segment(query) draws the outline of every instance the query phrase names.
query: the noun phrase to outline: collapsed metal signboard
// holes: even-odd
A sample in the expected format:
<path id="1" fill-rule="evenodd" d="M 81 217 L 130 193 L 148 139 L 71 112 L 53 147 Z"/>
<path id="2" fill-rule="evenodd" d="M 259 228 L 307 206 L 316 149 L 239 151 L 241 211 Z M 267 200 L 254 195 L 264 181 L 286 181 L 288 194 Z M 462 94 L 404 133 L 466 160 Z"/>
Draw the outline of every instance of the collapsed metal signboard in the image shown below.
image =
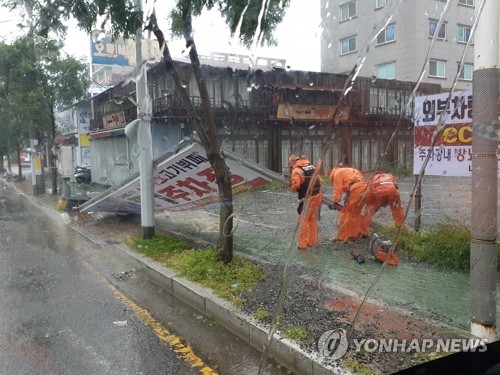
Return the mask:
<path id="1" fill-rule="evenodd" d="M 168 154 L 156 161 L 154 165 L 154 211 L 180 211 L 196 209 L 220 201 L 214 172 L 206 156 L 206 151 L 196 138 L 189 138 L 180 143 L 176 152 Z M 109 189 L 78 207 L 80 212 L 93 211 L 109 212 L 132 213 L 140 214 L 140 178 L 138 173 L 117 186 Z M 275 181 L 285 181 L 284 177 L 253 162 L 226 150 L 221 150 L 231 174 L 233 196 Z"/>
<path id="2" fill-rule="evenodd" d="M 429 153 L 430 154 L 428 163 L 425 170 L 425 175 L 450 176 L 471 176 L 472 166 L 472 122 L 473 100 L 472 91 L 455 92 L 452 96 L 447 93 L 417 97 L 415 99 L 414 126 L 414 151 L 413 174 L 419 174 Z M 439 124 L 443 127 L 436 133 Z M 431 146 L 435 137 L 434 147 Z"/>

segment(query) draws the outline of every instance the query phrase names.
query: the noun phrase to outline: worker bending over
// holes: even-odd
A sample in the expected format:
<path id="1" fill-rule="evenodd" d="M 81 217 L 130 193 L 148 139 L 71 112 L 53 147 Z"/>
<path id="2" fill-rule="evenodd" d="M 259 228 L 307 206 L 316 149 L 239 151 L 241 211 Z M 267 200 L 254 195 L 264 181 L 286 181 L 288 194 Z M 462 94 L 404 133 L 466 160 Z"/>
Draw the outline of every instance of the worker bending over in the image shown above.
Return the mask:
<path id="1" fill-rule="evenodd" d="M 370 180 L 366 195 L 364 200 L 366 204 L 366 212 L 365 210 L 366 223 L 371 223 L 371 221 L 376 212 L 382 207 L 390 206 L 390 208 L 395 225 L 399 228 L 403 225 L 405 214 L 403 206 L 401 202 L 400 195 L 396 180 L 396 177 L 391 174 L 377 171 Z"/>
<path id="2" fill-rule="evenodd" d="M 338 236 L 332 240 L 344 241 L 355 240 L 361 237 L 368 236 L 368 222 L 363 214 L 365 206 L 364 198 L 367 184 L 362 173 L 358 169 L 347 167 L 337 167 L 332 169 L 330 176 L 333 188 L 333 203 L 328 208 L 340 211 L 340 213 L 336 223 L 338 231 Z M 344 194 L 344 205 L 341 204 L 341 199 Z"/>

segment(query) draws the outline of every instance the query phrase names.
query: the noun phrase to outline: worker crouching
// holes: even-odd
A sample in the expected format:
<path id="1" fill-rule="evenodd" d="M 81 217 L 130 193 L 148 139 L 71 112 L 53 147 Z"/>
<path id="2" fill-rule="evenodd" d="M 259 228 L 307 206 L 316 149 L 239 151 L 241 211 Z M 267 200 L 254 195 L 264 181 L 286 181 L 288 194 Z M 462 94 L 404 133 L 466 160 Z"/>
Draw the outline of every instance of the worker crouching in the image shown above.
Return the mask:
<path id="1" fill-rule="evenodd" d="M 299 229 L 299 236 L 298 249 L 305 249 L 308 247 L 319 246 L 319 237 L 318 226 L 319 212 L 322 202 L 322 193 L 320 189 L 322 181 L 318 173 L 315 173 L 315 167 L 304 156 L 298 157 L 292 154 L 289 159 L 289 165 L 291 168 L 291 181 L 290 191 L 298 193 L 299 204 L 297 210 L 297 222 L 302 224 Z"/>

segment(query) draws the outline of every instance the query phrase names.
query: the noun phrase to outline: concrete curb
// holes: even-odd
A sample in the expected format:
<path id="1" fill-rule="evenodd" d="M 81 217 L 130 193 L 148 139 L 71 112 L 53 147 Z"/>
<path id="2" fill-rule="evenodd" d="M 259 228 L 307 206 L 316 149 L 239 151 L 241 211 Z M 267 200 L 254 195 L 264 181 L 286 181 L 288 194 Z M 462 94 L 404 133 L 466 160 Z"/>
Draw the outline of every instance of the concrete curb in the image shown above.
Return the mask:
<path id="1" fill-rule="evenodd" d="M 97 245 L 114 247 L 127 257 L 130 263 L 145 272 L 148 278 L 178 299 L 184 302 L 204 315 L 213 318 L 221 325 L 261 352 L 269 345 L 268 330 L 250 317 L 241 313 L 226 300 L 219 297 L 211 290 L 177 275 L 174 271 L 153 260 L 133 251 L 124 244 L 111 245 L 93 235 L 87 231 L 72 224 L 67 214 L 59 213 L 33 196 L 28 195 L 17 189 L 15 185 L 9 184 L 32 204 L 36 206 L 53 219 L 59 220 Z M 351 375 L 351 372 L 339 365 L 335 367 L 323 364 L 316 358 L 311 357 L 292 341 L 281 338 L 275 332 L 267 355 L 292 372 L 303 375 Z"/>
<path id="2" fill-rule="evenodd" d="M 153 260 L 134 252 L 124 244 L 113 245 L 118 248 L 128 257 L 130 262 L 146 273 L 148 278 L 180 300 L 186 303 L 204 315 L 213 318 L 221 325 L 261 352 L 265 349 L 269 342 L 268 335 L 268 330 L 253 319 L 241 313 L 227 301 L 214 294 L 212 290 L 205 288 L 178 275 L 170 269 Z M 275 334 L 268 352 L 269 356 L 288 369 L 297 374 L 314 375 L 340 374 L 345 375 L 351 374 L 346 369 L 338 368 L 322 364 L 319 360 L 313 358 L 292 342 L 281 338 Z"/>

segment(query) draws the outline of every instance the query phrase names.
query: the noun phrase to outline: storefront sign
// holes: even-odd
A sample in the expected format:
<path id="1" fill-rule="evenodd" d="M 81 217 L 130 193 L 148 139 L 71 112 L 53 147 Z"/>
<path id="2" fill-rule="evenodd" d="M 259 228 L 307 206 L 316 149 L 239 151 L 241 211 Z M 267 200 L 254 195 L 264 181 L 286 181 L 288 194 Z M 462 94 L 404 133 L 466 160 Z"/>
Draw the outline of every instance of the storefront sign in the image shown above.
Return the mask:
<path id="1" fill-rule="evenodd" d="M 337 116 L 338 120 L 348 120 L 349 114 L 349 107 L 346 106 L 336 113 L 337 109 L 336 106 L 322 105 L 287 104 L 285 102 L 278 105 L 277 119 L 292 119 L 290 118 L 301 120 L 329 120 L 333 118 L 333 116 Z"/>
<path id="2" fill-rule="evenodd" d="M 126 124 L 125 113 L 122 111 L 103 116 L 103 128 L 106 129 L 110 129 L 118 127 L 124 127 Z"/>

